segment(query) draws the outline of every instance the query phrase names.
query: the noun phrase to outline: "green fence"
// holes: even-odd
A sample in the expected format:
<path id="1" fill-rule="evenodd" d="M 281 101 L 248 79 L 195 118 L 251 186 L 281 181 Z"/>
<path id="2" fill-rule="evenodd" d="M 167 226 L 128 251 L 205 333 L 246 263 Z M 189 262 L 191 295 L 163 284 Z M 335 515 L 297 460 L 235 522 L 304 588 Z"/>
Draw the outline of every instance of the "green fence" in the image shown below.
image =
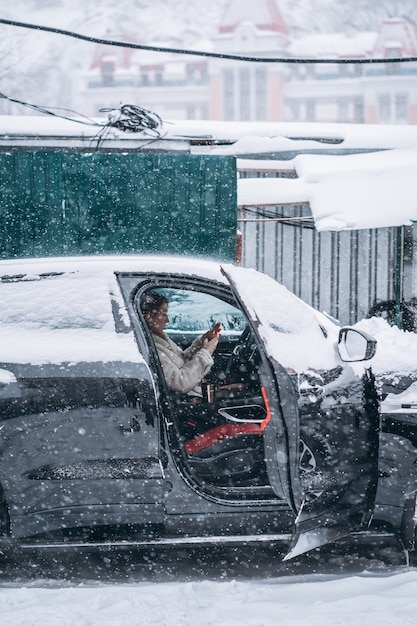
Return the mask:
<path id="1" fill-rule="evenodd" d="M 237 203 L 236 166 L 234 158 L 205 155 L 114 153 L 96 153 L 88 154 L 50 150 L 0 153 L 0 254 L 1 258 L 121 253 L 155 253 L 188 254 L 232 260 L 235 256 L 237 221 Z"/>

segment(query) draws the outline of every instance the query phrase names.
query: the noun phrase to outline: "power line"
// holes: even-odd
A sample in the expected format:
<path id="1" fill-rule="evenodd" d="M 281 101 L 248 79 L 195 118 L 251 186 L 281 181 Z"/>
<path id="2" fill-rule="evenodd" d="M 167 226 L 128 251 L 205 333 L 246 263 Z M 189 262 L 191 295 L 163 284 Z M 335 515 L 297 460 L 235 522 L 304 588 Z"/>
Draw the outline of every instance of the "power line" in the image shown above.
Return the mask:
<path id="1" fill-rule="evenodd" d="M 40 31 L 54 33 L 90 42 L 104 45 L 150 51 L 214 58 L 229 60 L 262 63 L 307 64 L 364 64 L 397 63 L 413 62 L 417 61 L 417 56 L 398 57 L 382 58 L 378 57 L 374 58 L 314 58 L 286 57 L 264 57 L 194 50 L 189 50 L 178 48 L 154 46 L 130 42 L 125 42 L 94 37 L 54 27 L 33 24 L 0 18 L 0 24 L 19 27 Z"/>
<path id="2" fill-rule="evenodd" d="M 0 99 L 4 99 L 16 104 L 18 104 L 29 108 L 37 112 L 67 120 L 72 121 L 91 126 L 102 126 L 102 125 L 88 117 L 72 110 L 59 107 L 51 107 L 47 108 L 41 105 L 26 102 L 6 95 L 0 92 Z M 77 118 L 67 116 L 62 113 L 64 112 L 77 114 Z"/>

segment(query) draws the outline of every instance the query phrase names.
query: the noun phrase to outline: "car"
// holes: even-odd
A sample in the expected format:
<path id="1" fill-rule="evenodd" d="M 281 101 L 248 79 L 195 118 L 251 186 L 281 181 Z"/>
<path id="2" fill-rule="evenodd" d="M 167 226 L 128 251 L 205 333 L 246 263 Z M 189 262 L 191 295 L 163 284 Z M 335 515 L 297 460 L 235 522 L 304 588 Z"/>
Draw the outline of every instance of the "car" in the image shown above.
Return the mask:
<path id="1" fill-rule="evenodd" d="M 265 274 L 229 263 L 185 257 L 121 255 L 2 260 L 0 266 L 0 531 L 3 544 L 21 546 L 128 543 L 139 545 L 282 541 L 290 559 L 339 538 L 375 528 L 388 528 L 411 550 L 414 538 L 415 483 L 404 488 L 403 479 L 390 469 L 389 460 L 402 450 L 398 436 L 385 432 L 383 445 L 390 450 L 381 473 L 379 398 L 370 363 L 377 348 L 375 338 L 361 329 L 340 327 Z M 165 332 L 182 348 L 220 321 L 222 329 L 212 368 L 202 382 L 206 395 L 197 399 L 168 387 L 154 342 L 139 304 L 147 291 L 159 292 L 169 300 L 169 322 Z M 416 462 L 411 449 L 407 464 Z"/>

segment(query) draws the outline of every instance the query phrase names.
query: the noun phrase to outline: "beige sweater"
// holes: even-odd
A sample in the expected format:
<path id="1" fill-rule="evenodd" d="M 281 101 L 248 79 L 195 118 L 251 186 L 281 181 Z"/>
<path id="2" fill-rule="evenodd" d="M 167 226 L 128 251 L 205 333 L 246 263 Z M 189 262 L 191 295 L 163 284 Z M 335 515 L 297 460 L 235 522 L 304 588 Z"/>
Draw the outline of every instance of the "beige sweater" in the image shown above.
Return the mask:
<path id="1" fill-rule="evenodd" d="M 201 337 L 197 339 L 184 351 L 176 344 L 164 333 L 162 336 L 152 334 L 166 380 L 169 387 L 177 391 L 181 391 L 190 395 L 202 397 L 201 380 L 210 369 L 214 362 L 212 357 L 208 351 L 202 347 L 202 341 Z"/>

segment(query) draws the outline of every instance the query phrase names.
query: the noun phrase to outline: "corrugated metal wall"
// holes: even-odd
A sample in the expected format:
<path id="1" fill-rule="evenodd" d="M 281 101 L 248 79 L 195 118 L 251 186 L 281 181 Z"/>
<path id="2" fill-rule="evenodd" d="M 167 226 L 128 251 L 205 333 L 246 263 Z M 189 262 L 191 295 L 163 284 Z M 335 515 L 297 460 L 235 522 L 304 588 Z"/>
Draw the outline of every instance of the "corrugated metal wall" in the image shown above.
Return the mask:
<path id="1" fill-rule="evenodd" d="M 312 306 L 331 315 L 345 324 L 351 324 L 364 317 L 375 301 L 395 299 L 403 259 L 398 259 L 398 228 L 390 228 L 335 232 L 316 232 L 308 205 L 293 205 L 264 209 L 240 209 L 238 222 L 243 242 L 242 265 L 263 271 L 282 283 L 294 293 Z"/>
<path id="2" fill-rule="evenodd" d="M 103 253 L 155 253 L 188 254 L 234 260 L 236 245 L 236 163 L 234 158 L 207 155 L 122 153 L 80 153 L 62 150 L 0 152 L 0 254 L 2 258 Z"/>

